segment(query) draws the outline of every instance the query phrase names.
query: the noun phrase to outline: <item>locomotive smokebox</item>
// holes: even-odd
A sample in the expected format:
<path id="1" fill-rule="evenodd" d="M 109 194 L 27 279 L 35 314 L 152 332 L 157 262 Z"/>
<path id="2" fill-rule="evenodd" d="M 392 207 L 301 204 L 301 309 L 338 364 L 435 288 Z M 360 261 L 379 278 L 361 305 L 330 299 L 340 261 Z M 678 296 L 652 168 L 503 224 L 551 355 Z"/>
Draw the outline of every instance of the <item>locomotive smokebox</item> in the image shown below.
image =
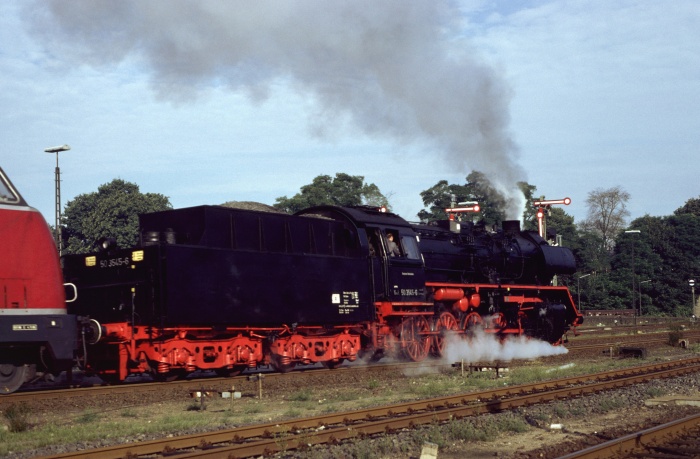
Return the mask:
<path id="1" fill-rule="evenodd" d="M 507 220 L 502 222 L 504 233 L 509 234 L 519 234 L 520 232 L 520 221 L 518 220 Z"/>

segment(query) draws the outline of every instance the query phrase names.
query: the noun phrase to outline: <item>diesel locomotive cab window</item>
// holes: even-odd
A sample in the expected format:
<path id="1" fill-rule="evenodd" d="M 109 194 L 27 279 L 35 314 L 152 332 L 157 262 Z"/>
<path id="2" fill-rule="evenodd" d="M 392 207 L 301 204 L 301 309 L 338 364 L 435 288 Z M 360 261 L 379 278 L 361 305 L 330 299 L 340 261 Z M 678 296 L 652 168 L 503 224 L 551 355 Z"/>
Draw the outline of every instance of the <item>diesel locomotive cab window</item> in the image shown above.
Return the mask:
<path id="1" fill-rule="evenodd" d="M 19 198 L 17 196 L 14 192 L 4 176 L 0 173 L 0 203 L 15 203 L 19 202 Z"/>

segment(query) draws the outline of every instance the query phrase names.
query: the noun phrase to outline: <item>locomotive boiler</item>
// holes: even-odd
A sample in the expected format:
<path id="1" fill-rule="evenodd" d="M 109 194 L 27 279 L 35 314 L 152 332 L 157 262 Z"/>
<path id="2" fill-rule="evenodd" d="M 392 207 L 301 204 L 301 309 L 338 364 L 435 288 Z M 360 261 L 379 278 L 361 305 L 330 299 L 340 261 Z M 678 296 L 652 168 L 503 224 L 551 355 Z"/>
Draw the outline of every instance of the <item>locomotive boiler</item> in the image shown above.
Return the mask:
<path id="1" fill-rule="evenodd" d="M 501 337 L 526 334 L 558 344 L 564 332 L 583 321 L 565 287 L 550 285 L 553 275 L 573 272 L 573 257 L 568 249 L 551 246 L 536 235 L 521 231 L 511 223 L 497 233 L 467 225 L 457 230 L 446 225 L 413 225 L 398 216 L 376 208 L 319 206 L 290 215 L 211 206 L 202 206 L 140 215 L 141 245 L 121 250 L 105 242 L 103 252 L 64 257 L 64 279 L 78 287 L 78 300 L 71 304 L 70 313 L 89 318 L 89 326 L 85 331 L 87 369 L 107 379 L 122 380 L 133 373 L 149 373 L 159 379 L 177 378 L 196 370 L 213 370 L 226 376 L 266 364 L 284 372 L 299 364 L 321 363 L 329 367 L 360 358 L 377 359 L 391 354 L 417 361 L 443 352 L 447 333 L 466 334 L 476 326 Z M 389 235 L 397 243 L 396 250 L 391 250 Z"/>
<path id="2" fill-rule="evenodd" d="M 425 261 L 426 283 L 432 290 L 436 308 L 447 311 L 446 319 L 452 329 L 465 330 L 477 325 L 483 326 L 485 320 L 489 322 L 486 326 L 489 330 L 498 330 L 500 334 L 521 334 L 556 343 L 569 327 L 581 324 L 583 319 L 575 306 L 567 288 L 552 285 L 556 276 L 573 274 L 576 270 L 575 257 L 569 248 L 550 245 L 536 231 L 521 231 L 519 221 L 504 221 L 501 229 L 490 228 L 482 224 L 444 220 L 428 225 L 415 225 L 414 229 L 420 241 L 419 246 Z"/>

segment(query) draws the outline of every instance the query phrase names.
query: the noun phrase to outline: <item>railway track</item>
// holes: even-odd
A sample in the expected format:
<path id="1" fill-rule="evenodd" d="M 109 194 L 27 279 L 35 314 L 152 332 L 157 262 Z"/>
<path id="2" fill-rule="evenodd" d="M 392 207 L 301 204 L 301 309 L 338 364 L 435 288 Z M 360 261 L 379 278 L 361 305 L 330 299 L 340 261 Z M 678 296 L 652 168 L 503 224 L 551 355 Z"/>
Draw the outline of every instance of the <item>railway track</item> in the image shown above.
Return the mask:
<path id="1" fill-rule="evenodd" d="M 664 458 L 682 458 L 687 457 L 691 458 L 700 456 L 700 414 L 697 414 L 637 432 L 573 453 L 561 457 L 558 459 L 589 459 L 612 458 L 624 459 L 629 458 L 647 458 L 651 457 Z"/>
<path id="2" fill-rule="evenodd" d="M 166 388 L 185 392 L 204 389 L 211 390 L 229 390 L 231 386 L 240 387 L 241 383 L 252 377 L 262 375 L 268 380 L 279 378 L 303 378 L 309 375 L 322 375 L 332 372 L 337 373 L 359 371 L 368 372 L 383 371 L 389 368 L 399 368 L 408 372 L 412 368 L 431 368 L 437 370 L 451 366 L 438 360 L 429 362 L 413 363 L 408 362 L 392 363 L 377 363 L 369 365 L 353 366 L 344 366 L 334 369 L 329 369 L 320 367 L 294 371 L 284 374 L 271 371 L 260 371 L 233 377 L 206 377 L 166 382 L 137 382 L 111 385 L 96 383 L 79 387 L 64 386 L 56 389 L 44 390 L 31 390 L 0 396 L 0 406 L 12 403 L 32 402 L 62 399 L 79 398 L 89 396 L 114 395 L 140 393 L 148 394 L 157 392 Z"/>
<path id="3" fill-rule="evenodd" d="M 645 347 L 651 347 L 665 345 L 669 343 L 668 331 L 658 331 L 651 333 L 646 333 L 638 335 L 622 335 L 603 337 L 595 337 L 589 336 L 584 339 L 572 339 L 565 345 L 570 352 L 574 352 L 594 350 L 609 351 L 610 348 L 617 348 L 627 346 L 643 345 Z M 697 343 L 700 339 L 700 333 L 696 331 L 686 332 L 682 334 L 683 342 L 689 344 Z"/>
<path id="4" fill-rule="evenodd" d="M 309 374 L 320 374 L 332 371 L 380 371 L 389 367 L 400 367 L 408 370 L 413 367 L 440 369 L 451 365 L 439 360 L 427 361 L 429 362 L 412 363 L 408 362 L 394 363 L 380 363 L 368 365 L 346 366 L 331 370 L 319 367 L 299 370 L 284 374 L 268 371 L 255 372 L 235 377 L 206 377 L 168 382 L 144 382 L 107 385 L 98 382 L 79 387 L 64 386 L 59 388 L 47 390 L 31 390 L 0 396 L 0 406 L 11 403 L 32 402 L 64 398 L 107 395 L 116 395 L 135 392 L 154 393 L 166 387 L 184 391 L 199 390 L 205 387 L 212 390 L 228 390 L 233 385 L 237 387 L 251 375 L 264 374 L 266 378 L 291 377 L 303 377 Z M 581 339 L 568 342 L 565 346 L 570 352 L 583 352 L 608 351 L 624 346 L 630 346 L 642 343 L 646 346 L 660 346 L 668 343 L 667 332 L 657 332 L 642 335 L 622 336 L 613 341 L 610 337 Z M 519 364 L 515 362 L 493 362 L 473 363 L 474 366 L 514 366 Z M 700 333 L 685 333 L 684 337 L 696 343 L 700 338 Z"/>
<path id="5" fill-rule="evenodd" d="M 485 413 L 499 412 L 524 406 L 581 396 L 649 381 L 653 379 L 673 377 L 700 371 L 700 357 L 569 378 L 410 402 L 362 410 L 344 412 L 274 423 L 254 425 L 220 431 L 70 453 L 51 457 L 60 458 L 118 458 L 159 457 L 176 454 L 178 458 L 195 457 L 249 457 L 299 449 L 315 444 L 340 442 L 346 440 L 387 433 L 424 424 L 439 423 Z"/>

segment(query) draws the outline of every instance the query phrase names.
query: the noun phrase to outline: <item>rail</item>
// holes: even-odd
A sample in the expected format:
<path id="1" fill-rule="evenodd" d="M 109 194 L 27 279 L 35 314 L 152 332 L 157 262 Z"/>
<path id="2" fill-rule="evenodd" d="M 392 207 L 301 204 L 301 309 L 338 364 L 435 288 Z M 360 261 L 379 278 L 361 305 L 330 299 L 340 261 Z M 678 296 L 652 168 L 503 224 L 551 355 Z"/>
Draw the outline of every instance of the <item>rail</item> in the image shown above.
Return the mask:
<path id="1" fill-rule="evenodd" d="M 128 457 L 132 459 L 148 455 L 168 455 L 176 453 L 178 458 L 203 457 L 248 457 L 298 449 L 314 444 L 331 443 L 382 433 L 386 433 L 423 424 L 446 421 L 491 412 L 498 412 L 523 406 L 580 396 L 648 381 L 652 379 L 671 377 L 700 371 L 700 358 L 693 358 L 632 368 L 524 385 L 514 386 L 355 411 L 344 412 L 274 423 L 249 426 L 215 432 L 171 438 L 51 456 L 55 458 L 96 458 L 115 459 Z"/>

